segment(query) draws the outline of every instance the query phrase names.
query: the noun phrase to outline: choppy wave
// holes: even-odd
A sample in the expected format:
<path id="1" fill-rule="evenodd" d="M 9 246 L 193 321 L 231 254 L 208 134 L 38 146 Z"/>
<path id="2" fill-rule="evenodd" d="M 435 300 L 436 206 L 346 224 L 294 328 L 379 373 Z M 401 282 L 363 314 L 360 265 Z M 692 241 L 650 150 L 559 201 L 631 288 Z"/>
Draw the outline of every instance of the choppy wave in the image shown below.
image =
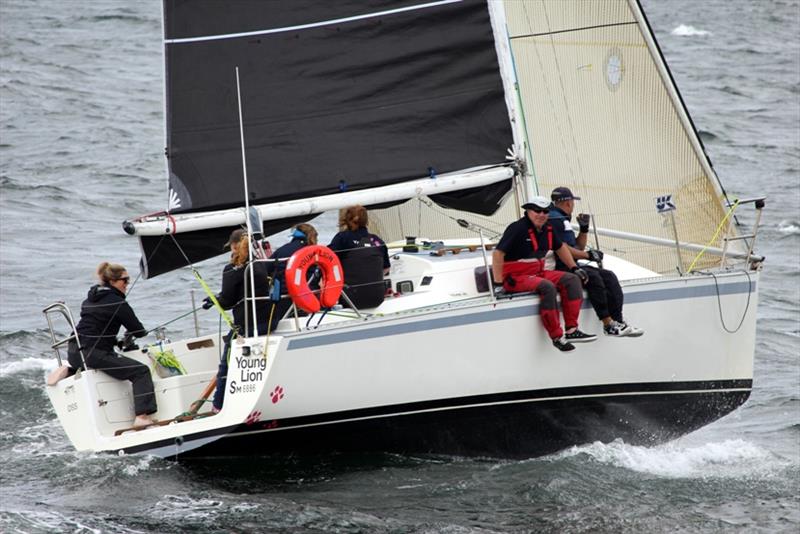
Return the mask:
<path id="1" fill-rule="evenodd" d="M 10 528 L 6 531 L 27 532 L 55 532 L 59 531 L 66 532 L 89 532 L 95 534 L 103 532 L 141 532 L 134 530 L 112 528 L 108 530 L 109 525 L 105 525 L 101 528 L 93 528 L 89 523 L 96 522 L 96 518 L 92 518 L 85 515 L 81 518 L 68 516 L 58 511 L 42 510 L 30 510 L 32 511 L 8 512 L 0 512 L 0 528 L 4 525 Z"/>
<path id="2" fill-rule="evenodd" d="M 556 459 L 567 458 L 585 455 L 598 462 L 653 475 L 670 478 L 744 477 L 761 475 L 766 476 L 786 467 L 786 462 L 767 450 L 746 441 L 738 439 L 714 443 L 708 443 L 694 447 L 686 447 L 674 442 L 652 448 L 628 445 L 618 440 L 608 444 L 598 442 L 588 445 L 573 447 L 555 456 Z"/>
<path id="3" fill-rule="evenodd" d="M 711 35 L 711 32 L 704 30 L 700 30 L 690 25 L 681 24 L 672 30 L 670 34 L 677 36 L 704 36 Z"/>
<path id="4" fill-rule="evenodd" d="M 698 134 L 703 142 L 707 143 L 717 141 L 719 138 L 719 136 L 712 132 L 700 129 L 702 130 L 698 130 Z"/>
<path id="5" fill-rule="evenodd" d="M 5 376 L 35 370 L 39 370 L 48 371 L 53 369 L 58 365 L 54 358 L 48 359 L 28 357 L 21 360 L 5 363 L 0 366 L 0 376 Z"/>
<path id="6" fill-rule="evenodd" d="M 800 234 L 800 221 L 795 221 L 783 220 L 779 222 L 777 229 L 781 233 L 787 235 L 796 235 Z"/>

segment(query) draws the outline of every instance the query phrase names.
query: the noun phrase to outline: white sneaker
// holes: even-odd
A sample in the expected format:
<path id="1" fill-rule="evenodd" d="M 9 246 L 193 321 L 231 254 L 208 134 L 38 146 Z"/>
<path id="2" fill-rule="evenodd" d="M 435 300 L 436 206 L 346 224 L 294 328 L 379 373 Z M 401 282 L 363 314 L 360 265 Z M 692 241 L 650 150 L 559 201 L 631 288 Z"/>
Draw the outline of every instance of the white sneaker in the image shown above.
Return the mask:
<path id="1" fill-rule="evenodd" d="M 639 337 L 643 335 L 644 331 L 623 321 L 621 322 L 616 322 L 619 330 L 619 336 L 624 337 Z"/>
<path id="2" fill-rule="evenodd" d="M 69 366 L 63 365 L 54 370 L 48 374 L 46 381 L 48 386 L 54 386 L 60 381 L 68 376 L 69 376 Z"/>

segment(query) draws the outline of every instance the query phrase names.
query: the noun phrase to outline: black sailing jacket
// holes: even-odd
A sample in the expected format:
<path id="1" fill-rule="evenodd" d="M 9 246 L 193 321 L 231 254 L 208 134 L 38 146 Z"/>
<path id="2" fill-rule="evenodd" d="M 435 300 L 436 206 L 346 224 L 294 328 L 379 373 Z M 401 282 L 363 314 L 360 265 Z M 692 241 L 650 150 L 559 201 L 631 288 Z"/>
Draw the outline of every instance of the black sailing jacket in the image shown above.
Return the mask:
<path id="1" fill-rule="evenodd" d="M 233 309 L 234 324 L 239 328 L 240 333 L 244 333 L 245 317 L 245 281 L 246 265 L 236 267 L 229 263 L 224 268 L 222 276 L 222 290 L 216 297 L 223 309 Z M 253 274 L 255 285 L 255 297 L 267 297 L 269 288 L 266 263 L 256 261 L 253 265 Z M 268 302 L 264 299 L 256 301 L 257 319 L 261 330 L 268 320 Z M 253 326 L 252 308 L 248 308 L 249 324 L 248 336 L 252 334 Z M 247 271 L 247 279 L 248 297 L 252 297 L 253 293 L 249 290 L 250 284 L 250 273 Z M 252 306 L 252 303 L 248 302 L 248 306 Z"/>
<path id="2" fill-rule="evenodd" d="M 112 352 L 120 326 L 125 326 L 127 332 L 137 337 L 145 336 L 147 332 L 134 313 L 131 307 L 126 301 L 125 294 L 113 287 L 101 285 L 95 285 L 90 288 L 86 299 L 81 306 L 80 319 L 76 328 L 80 338 L 81 346 L 85 348 Z"/>

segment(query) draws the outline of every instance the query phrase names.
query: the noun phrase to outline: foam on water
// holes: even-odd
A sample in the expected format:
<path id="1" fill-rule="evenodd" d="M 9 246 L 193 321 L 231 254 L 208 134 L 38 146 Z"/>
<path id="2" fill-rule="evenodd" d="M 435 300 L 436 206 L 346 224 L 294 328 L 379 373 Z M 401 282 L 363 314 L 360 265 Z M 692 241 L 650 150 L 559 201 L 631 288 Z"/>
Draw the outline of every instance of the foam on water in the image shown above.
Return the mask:
<path id="1" fill-rule="evenodd" d="M 15 532 L 68 532 L 87 532 L 95 534 L 101 534 L 105 530 L 98 528 L 94 528 L 76 518 L 70 517 L 56 511 L 23 511 L 21 512 L 6 512 L 0 513 L 0 528 L 4 525 L 13 528 Z M 111 530 L 117 532 L 136 532 L 138 531 L 124 529 L 126 530 Z"/>
<path id="2" fill-rule="evenodd" d="M 704 30 L 700 30 L 690 25 L 681 24 L 675 28 L 671 32 L 671 34 L 677 36 L 704 36 L 711 35 L 711 32 Z"/>
<path id="3" fill-rule="evenodd" d="M 606 444 L 598 442 L 588 445 L 573 447 L 556 455 L 555 458 L 560 459 L 586 455 L 599 462 L 643 473 L 671 478 L 746 477 L 768 476 L 787 466 L 786 461 L 780 459 L 774 454 L 756 445 L 740 439 L 708 443 L 693 447 L 687 447 L 674 442 L 652 448 L 628 445 L 619 440 Z"/>
<path id="4" fill-rule="evenodd" d="M 781 220 L 779 223 L 777 228 L 779 232 L 785 235 L 800 235 L 800 221 Z"/>
<path id="5" fill-rule="evenodd" d="M 29 357 L 27 357 L 21 360 L 10 362 L 0 365 L 0 376 L 7 376 L 34 370 L 38 370 L 49 371 L 55 369 L 57 365 L 57 361 L 52 358 L 48 359 Z"/>

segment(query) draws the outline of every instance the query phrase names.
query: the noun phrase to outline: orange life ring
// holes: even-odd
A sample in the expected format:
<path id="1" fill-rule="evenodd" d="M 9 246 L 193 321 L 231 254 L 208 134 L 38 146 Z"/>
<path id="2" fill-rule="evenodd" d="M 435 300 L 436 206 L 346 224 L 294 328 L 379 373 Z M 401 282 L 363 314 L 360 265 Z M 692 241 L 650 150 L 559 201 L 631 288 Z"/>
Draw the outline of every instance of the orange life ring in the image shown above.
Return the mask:
<path id="1" fill-rule="evenodd" d="M 344 284 L 343 269 L 339 258 L 330 248 L 320 245 L 310 245 L 297 250 L 288 260 L 285 273 L 286 284 L 288 293 L 295 305 L 306 312 L 313 313 L 318 312 L 322 307 L 329 308 L 336 304 L 342 292 Z M 306 275 L 309 268 L 316 264 L 322 272 L 322 279 L 320 286 L 319 299 L 309 287 Z"/>

